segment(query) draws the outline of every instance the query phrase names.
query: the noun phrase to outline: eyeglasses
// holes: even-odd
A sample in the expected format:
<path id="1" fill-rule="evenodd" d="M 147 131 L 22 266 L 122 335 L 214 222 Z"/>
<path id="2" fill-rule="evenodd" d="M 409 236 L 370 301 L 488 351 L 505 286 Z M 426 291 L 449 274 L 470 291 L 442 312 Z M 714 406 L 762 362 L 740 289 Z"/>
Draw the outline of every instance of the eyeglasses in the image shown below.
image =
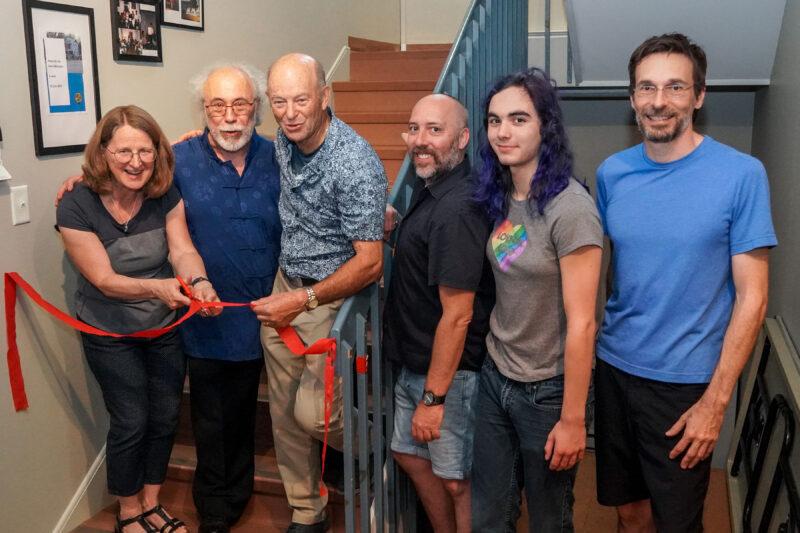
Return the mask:
<path id="1" fill-rule="evenodd" d="M 251 101 L 247 101 L 243 99 L 239 99 L 230 104 L 226 104 L 220 101 L 216 101 L 209 104 L 205 105 L 208 115 L 214 117 L 219 117 L 225 115 L 227 111 L 227 108 L 231 108 L 235 115 L 244 115 L 249 113 L 253 105 L 256 100 Z"/>
<path id="2" fill-rule="evenodd" d="M 658 87 L 648 84 L 644 84 L 638 85 L 634 88 L 634 92 L 637 97 L 645 99 L 654 98 L 660 90 L 667 97 L 673 99 L 679 99 L 684 97 L 687 91 L 693 87 L 693 85 L 685 85 L 676 83 L 662 87 Z"/>
<path id="3" fill-rule="evenodd" d="M 129 149 L 122 149 L 115 152 L 107 148 L 105 149 L 113 155 L 118 163 L 125 164 L 129 163 L 136 154 L 142 163 L 148 164 L 154 161 L 156 153 L 156 149 L 142 149 L 138 151 L 133 151 Z"/>

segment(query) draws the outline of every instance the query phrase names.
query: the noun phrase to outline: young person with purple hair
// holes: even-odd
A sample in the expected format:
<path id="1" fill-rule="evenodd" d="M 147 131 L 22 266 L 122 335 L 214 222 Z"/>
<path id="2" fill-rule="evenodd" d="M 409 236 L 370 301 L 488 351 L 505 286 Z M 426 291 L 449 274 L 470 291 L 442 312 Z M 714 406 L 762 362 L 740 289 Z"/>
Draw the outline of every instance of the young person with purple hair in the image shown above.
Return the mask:
<path id="1" fill-rule="evenodd" d="M 524 487 L 532 532 L 572 531 L 573 486 L 578 465 L 586 446 L 586 426 L 592 411 L 590 388 L 595 330 L 595 305 L 601 266 L 603 235 L 598 213 L 587 189 L 572 176 L 573 161 L 554 84 L 542 70 L 533 68 L 497 79 L 483 103 L 487 136 L 480 150 L 483 165 L 479 177 L 477 196 L 495 225 L 486 249 L 496 283 L 496 304 L 491 315 L 486 358 L 481 372 L 477 409 L 472 478 L 473 532 L 516 531 L 515 523 L 520 514 L 521 491 Z"/>

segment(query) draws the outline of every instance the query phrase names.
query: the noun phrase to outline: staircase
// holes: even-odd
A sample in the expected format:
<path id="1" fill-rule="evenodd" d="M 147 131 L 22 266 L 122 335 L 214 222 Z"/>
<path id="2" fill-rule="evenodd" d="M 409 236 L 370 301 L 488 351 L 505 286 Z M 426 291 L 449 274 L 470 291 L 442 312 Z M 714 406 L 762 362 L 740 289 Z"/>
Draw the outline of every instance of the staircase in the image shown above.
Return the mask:
<path id="1" fill-rule="evenodd" d="M 402 53 L 397 45 L 351 37 L 349 41 L 351 81 L 333 83 L 336 115 L 352 127 L 372 145 L 384 164 L 390 185 L 394 182 L 406 153 L 400 134 L 406 130 L 412 106 L 422 97 L 432 92 L 451 45 L 417 45 Z M 233 529 L 238 533 L 283 533 L 292 520 L 277 467 L 271 433 L 266 376 L 262 370 L 258 401 L 256 429 L 254 494 L 242 517 Z M 161 499 L 166 509 L 186 522 L 191 532 L 199 527 L 199 518 L 193 504 L 191 487 L 196 461 L 189 405 L 189 384 L 187 378 L 174 445 L 166 480 L 162 488 Z M 113 531 L 118 505 L 113 504 L 76 528 L 73 533 L 97 533 Z M 329 486 L 329 512 L 332 522 L 332 532 L 345 532 L 343 494 Z M 337 468 L 335 451 L 329 449 L 326 471 Z"/>
<path id="2" fill-rule="evenodd" d="M 432 92 L 450 49 L 450 44 L 410 45 L 406 51 L 399 51 L 399 45 L 350 37 L 348 42 L 350 49 L 350 81 L 332 83 L 336 115 L 352 127 L 371 144 L 384 164 L 390 187 L 394 182 L 406 153 L 406 147 L 399 134 L 406 131 L 411 110 L 419 99 Z"/>

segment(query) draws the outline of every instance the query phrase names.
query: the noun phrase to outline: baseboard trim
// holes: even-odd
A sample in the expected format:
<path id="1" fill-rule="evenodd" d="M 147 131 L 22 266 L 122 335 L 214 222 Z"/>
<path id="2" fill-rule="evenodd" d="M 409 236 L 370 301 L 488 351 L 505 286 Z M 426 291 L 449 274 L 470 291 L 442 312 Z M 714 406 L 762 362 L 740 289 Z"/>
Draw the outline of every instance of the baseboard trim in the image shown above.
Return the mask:
<path id="1" fill-rule="evenodd" d="M 100 451 L 87 472 L 53 530 L 53 533 L 63 533 L 73 514 L 78 505 L 85 495 L 86 491 L 93 481 L 104 462 L 106 457 L 106 444 L 104 444 Z"/>

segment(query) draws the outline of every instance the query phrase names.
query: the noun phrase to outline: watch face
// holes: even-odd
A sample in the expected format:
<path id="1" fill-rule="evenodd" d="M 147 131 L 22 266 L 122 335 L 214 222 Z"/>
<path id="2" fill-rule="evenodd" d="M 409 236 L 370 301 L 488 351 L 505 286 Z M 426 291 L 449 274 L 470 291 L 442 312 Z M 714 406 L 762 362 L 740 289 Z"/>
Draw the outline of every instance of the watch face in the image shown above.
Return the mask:
<path id="1" fill-rule="evenodd" d="M 434 396 L 432 392 L 430 391 L 425 391 L 422 398 L 424 405 L 429 406 L 433 405 L 434 400 Z"/>

